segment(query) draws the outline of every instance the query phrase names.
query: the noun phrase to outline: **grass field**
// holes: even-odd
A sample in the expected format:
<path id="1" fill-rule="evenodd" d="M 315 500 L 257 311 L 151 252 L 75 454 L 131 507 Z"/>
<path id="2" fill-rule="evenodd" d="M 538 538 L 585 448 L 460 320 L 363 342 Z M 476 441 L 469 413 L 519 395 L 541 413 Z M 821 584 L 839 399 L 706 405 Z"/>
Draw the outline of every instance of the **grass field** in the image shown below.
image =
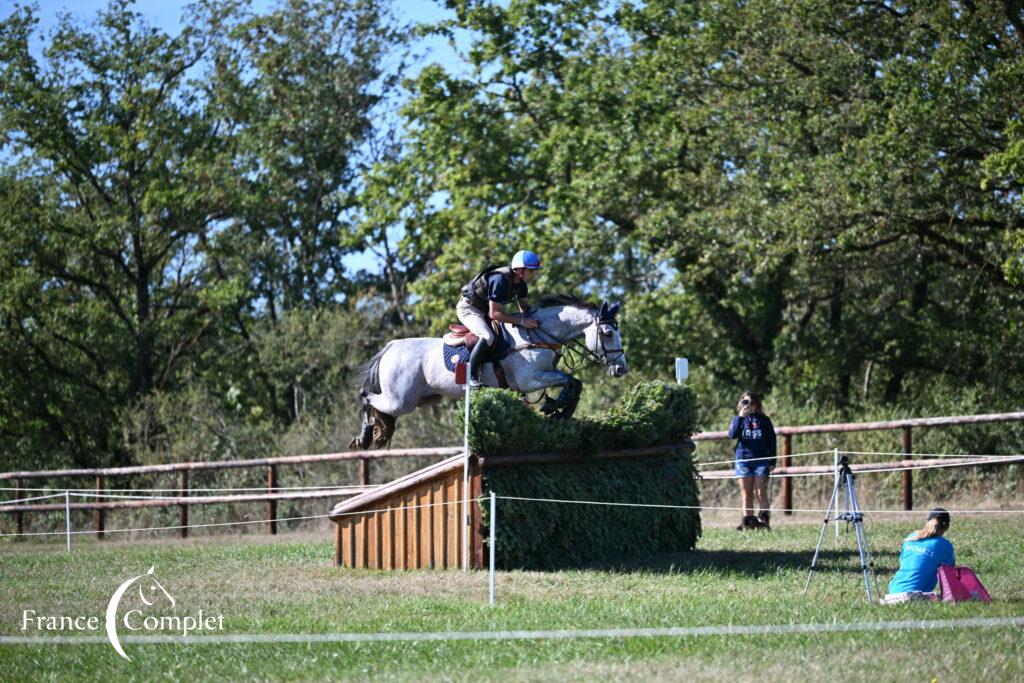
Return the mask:
<path id="1" fill-rule="evenodd" d="M 159 581 L 177 600 L 177 611 L 223 614 L 224 632 L 271 634 L 523 630 L 946 619 L 1024 615 L 1024 544 L 1018 518 L 972 519 L 955 518 L 949 537 L 957 548 L 958 562 L 974 567 L 994 597 L 993 604 L 867 606 L 851 536 L 826 537 L 825 554 L 808 598 L 800 593 L 818 530 L 817 524 L 780 522 L 771 534 L 740 533 L 724 527 L 707 528 L 696 552 L 672 556 L 617 571 L 505 572 L 498 574 L 498 605 L 487 606 L 487 573 L 438 572 L 392 573 L 343 570 L 331 566 L 332 547 L 326 536 L 283 536 L 274 541 L 207 538 L 193 541 L 81 542 L 70 555 L 59 546 L 19 542 L 0 546 L 0 635 L 56 635 L 20 629 L 24 609 L 47 615 L 97 615 L 101 623 L 115 586 L 155 565 Z M 611 679 L 681 680 L 1024 680 L 1024 630 L 1018 627 L 985 629 L 555 640 L 286 644 L 124 644 L 133 661 L 122 660 L 108 643 L 60 645 L 0 645 L 0 669 L 5 680 L 357 679 L 540 680 Z M 896 567 L 898 543 L 912 525 L 906 522 L 870 522 L 867 528 L 883 589 Z"/>

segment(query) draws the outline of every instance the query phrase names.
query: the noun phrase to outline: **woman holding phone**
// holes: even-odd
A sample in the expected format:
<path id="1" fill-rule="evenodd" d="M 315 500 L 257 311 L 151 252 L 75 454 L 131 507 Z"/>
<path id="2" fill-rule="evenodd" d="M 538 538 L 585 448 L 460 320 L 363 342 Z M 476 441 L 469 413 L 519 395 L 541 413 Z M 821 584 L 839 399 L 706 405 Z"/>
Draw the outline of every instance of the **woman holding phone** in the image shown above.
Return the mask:
<path id="1" fill-rule="evenodd" d="M 777 452 L 776 435 L 771 420 L 764 414 L 760 398 L 756 393 L 748 391 L 742 394 L 737 405 L 737 415 L 733 418 L 728 431 L 729 438 L 737 440 L 735 451 L 735 472 L 740 486 L 743 514 L 738 530 L 759 529 L 770 530 L 770 503 L 767 492 L 769 474 L 775 469 Z M 753 497 L 756 493 L 759 511 L 756 517 L 754 514 Z"/>

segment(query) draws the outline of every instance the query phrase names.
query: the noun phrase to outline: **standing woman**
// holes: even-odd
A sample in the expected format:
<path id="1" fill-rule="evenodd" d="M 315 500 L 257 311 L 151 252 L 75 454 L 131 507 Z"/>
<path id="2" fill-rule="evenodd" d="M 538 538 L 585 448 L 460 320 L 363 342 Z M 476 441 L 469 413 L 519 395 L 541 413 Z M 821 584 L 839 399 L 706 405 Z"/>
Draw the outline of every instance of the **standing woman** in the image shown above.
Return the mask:
<path id="1" fill-rule="evenodd" d="M 758 529 L 770 530 L 770 504 L 767 493 L 768 476 L 775 467 L 777 451 L 776 436 L 771 420 L 764 414 L 760 398 L 756 393 L 748 391 L 742 394 L 737 405 L 737 416 L 733 418 L 728 433 L 730 439 L 737 439 L 735 450 L 735 471 L 740 487 L 743 510 L 743 518 L 737 530 Z M 756 491 L 759 513 L 754 517 L 753 497 Z"/>

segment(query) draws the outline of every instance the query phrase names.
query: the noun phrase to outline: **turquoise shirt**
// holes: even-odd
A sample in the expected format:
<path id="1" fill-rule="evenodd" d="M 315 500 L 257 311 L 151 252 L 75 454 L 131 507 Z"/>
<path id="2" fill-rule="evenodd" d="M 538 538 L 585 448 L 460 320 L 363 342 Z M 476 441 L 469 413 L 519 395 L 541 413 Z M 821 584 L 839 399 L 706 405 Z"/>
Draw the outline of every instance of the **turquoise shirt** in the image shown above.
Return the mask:
<path id="1" fill-rule="evenodd" d="M 953 545 L 943 537 L 936 537 L 920 540 L 912 540 L 913 533 L 903 542 L 899 563 L 899 568 L 888 587 L 888 593 L 899 593 L 915 591 L 924 592 L 933 591 L 937 583 L 937 572 L 940 565 L 954 565 L 955 561 Z"/>

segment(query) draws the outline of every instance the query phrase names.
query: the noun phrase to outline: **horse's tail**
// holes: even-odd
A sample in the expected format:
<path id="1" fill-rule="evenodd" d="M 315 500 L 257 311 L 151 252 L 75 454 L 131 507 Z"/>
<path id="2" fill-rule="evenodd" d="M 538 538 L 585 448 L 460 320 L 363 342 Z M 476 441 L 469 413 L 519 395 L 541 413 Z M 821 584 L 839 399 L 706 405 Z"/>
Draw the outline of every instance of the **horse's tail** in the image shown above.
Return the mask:
<path id="1" fill-rule="evenodd" d="M 380 360 L 394 341 L 390 341 L 378 353 L 360 367 L 361 379 L 361 394 L 365 399 L 370 393 L 377 394 L 381 393 L 382 389 L 380 382 L 379 368 Z"/>

